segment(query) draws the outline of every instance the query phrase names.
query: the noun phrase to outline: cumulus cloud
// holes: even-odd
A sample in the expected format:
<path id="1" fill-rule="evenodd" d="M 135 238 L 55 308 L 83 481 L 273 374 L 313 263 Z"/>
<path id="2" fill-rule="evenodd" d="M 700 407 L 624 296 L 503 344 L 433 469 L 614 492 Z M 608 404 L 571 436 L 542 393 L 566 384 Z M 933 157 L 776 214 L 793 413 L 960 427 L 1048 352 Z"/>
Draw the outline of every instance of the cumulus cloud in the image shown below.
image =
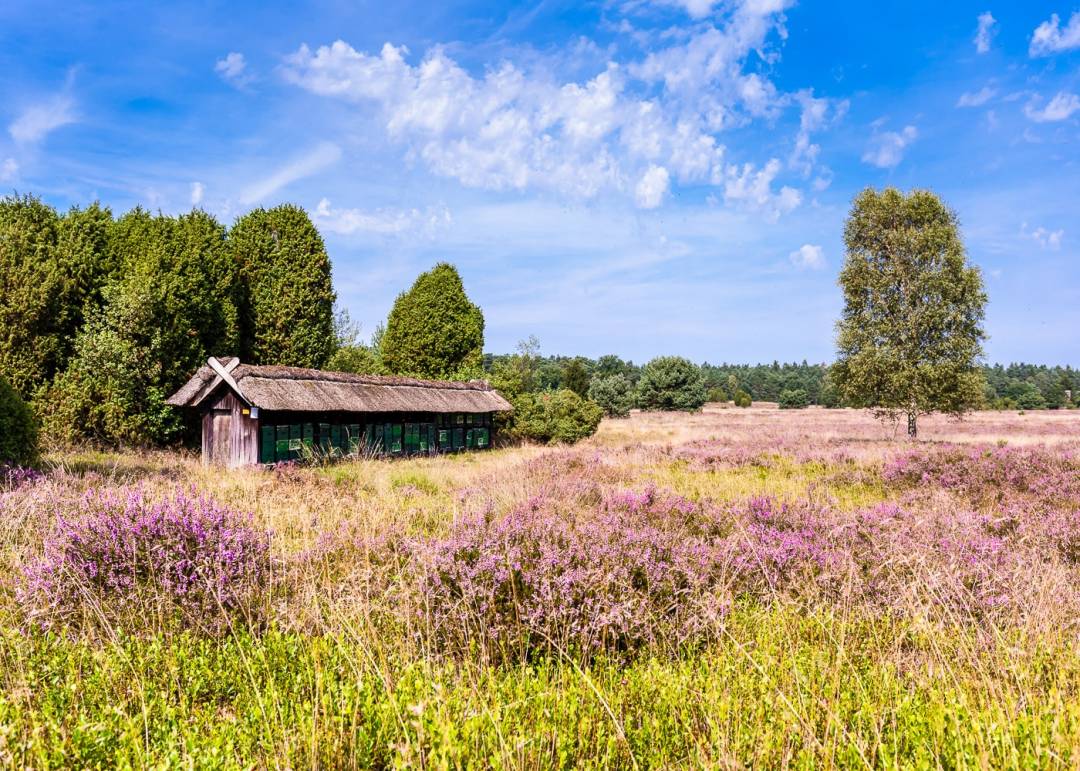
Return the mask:
<path id="1" fill-rule="evenodd" d="M 248 69 L 246 60 L 243 54 L 239 52 L 231 52 L 215 63 L 215 71 L 225 81 L 238 88 L 242 88 L 252 82 L 254 78 Z"/>
<path id="2" fill-rule="evenodd" d="M 820 130 L 838 121 L 846 114 L 849 104 L 846 100 L 838 101 L 814 97 L 812 90 L 808 89 L 795 93 L 794 100 L 801 106 L 800 126 L 789 162 L 790 167 L 808 177 L 813 171 L 820 152 L 820 146 L 812 142 L 812 133 Z M 831 178 L 831 171 L 826 168 L 821 170 L 820 179 Z"/>
<path id="3" fill-rule="evenodd" d="M 1046 56 L 1080 47 L 1080 11 L 1076 11 L 1071 16 L 1068 23 L 1062 28 L 1058 14 L 1052 14 L 1049 20 L 1043 22 L 1034 30 L 1029 46 L 1029 53 L 1030 57 Z"/>
<path id="4" fill-rule="evenodd" d="M 662 202 L 669 189 L 669 173 L 664 167 L 651 165 L 640 179 L 635 189 L 635 200 L 640 208 L 648 209 L 657 208 Z"/>
<path id="5" fill-rule="evenodd" d="M 19 167 L 15 159 L 8 157 L 0 165 L 0 182 L 8 182 L 13 180 L 17 177 Z"/>
<path id="6" fill-rule="evenodd" d="M 76 121 L 75 106 L 73 98 L 66 92 L 48 99 L 40 103 L 29 106 L 9 125 L 9 134 L 17 144 L 34 144 L 41 141 L 50 133 L 56 129 Z"/>
<path id="7" fill-rule="evenodd" d="M 453 222 L 449 209 L 444 205 L 419 209 L 402 209 L 380 208 L 373 211 L 366 211 L 359 209 L 335 209 L 326 197 L 319 201 L 314 214 L 314 220 L 321 229 L 343 235 L 370 234 L 390 236 L 414 233 L 430 235 Z"/>
<path id="8" fill-rule="evenodd" d="M 1060 248 L 1064 235 L 1064 230 L 1060 229 L 1052 231 L 1040 226 L 1032 230 L 1028 230 L 1028 223 L 1024 222 L 1021 227 L 1021 234 L 1037 243 L 1041 247 L 1045 249 L 1056 250 Z"/>
<path id="9" fill-rule="evenodd" d="M 990 12 L 987 11 L 980 14 L 977 18 L 977 30 L 974 42 L 976 49 L 979 54 L 986 54 L 990 49 L 991 43 L 997 32 L 996 25 L 996 20 Z"/>
<path id="10" fill-rule="evenodd" d="M 802 196 L 799 191 L 788 186 L 783 186 L 775 193 L 771 186 L 781 167 L 780 160 L 772 158 L 760 170 L 748 162 L 741 167 L 731 166 L 727 168 L 724 186 L 724 196 L 727 201 L 741 203 L 751 208 L 764 212 L 769 219 L 776 220 L 780 215 L 791 211 L 801 204 Z"/>
<path id="11" fill-rule="evenodd" d="M 1037 97 L 1028 102 L 1024 109 L 1025 115 L 1031 120 L 1037 122 L 1054 122 L 1066 120 L 1080 109 L 1080 97 L 1072 93 L 1063 91 L 1058 93 L 1042 108 L 1035 107 L 1039 100 Z"/>
<path id="12" fill-rule="evenodd" d="M 825 264 L 823 249 L 820 245 L 804 244 L 797 250 L 790 253 L 789 258 L 790 262 L 798 268 L 805 268 L 817 270 L 823 268 Z"/>
<path id="13" fill-rule="evenodd" d="M 798 98 L 780 92 L 766 76 L 743 70 L 750 58 L 766 50 L 770 33 L 782 30 L 781 12 L 790 0 L 743 0 L 717 6 L 717 18 L 637 61 L 609 62 L 603 70 L 579 82 L 561 82 L 543 62 L 526 70 L 508 62 L 481 75 L 470 74 L 440 47 L 432 48 L 414 65 L 406 48 L 387 44 L 377 54 L 358 51 L 342 40 L 313 50 L 305 45 L 286 58 L 281 72 L 288 81 L 313 93 L 358 104 L 370 115 L 373 104 L 389 138 L 436 175 L 453 178 L 465 186 L 489 190 L 547 190 L 571 197 L 591 198 L 605 191 L 617 191 L 645 209 L 660 205 L 676 184 L 721 185 L 732 201 L 760 200 L 761 195 L 744 196 L 744 165 L 729 162 L 717 135 L 725 128 L 774 117 Z M 769 211 L 787 211 L 802 199 L 796 190 L 782 187 L 779 193 L 771 193 Z M 800 167 L 813 162 L 816 152 L 807 134 L 799 153 Z M 705 12 L 715 4 L 701 3 L 695 12 Z"/>
<path id="14" fill-rule="evenodd" d="M 331 166 L 340 160 L 342 153 L 340 147 L 330 142 L 323 142 L 287 163 L 269 176 L 250 185 L 241 192 L 239 199 L 242 204 L 249 205 L 260 202 L 286 186 L 298 180 L 315 174 Z"/>
<path id="15" fill-rule="evenodd" d="M 197 181 L 190 184 L 190 201 L 193 206 L 198 206 L 203 201 L 205 190 L 203 183 Z"/>
<path id="16" fill-rule="evenodd" d="M 959 98 L 956 106 L 961 108 L 970 107 L 978 107 L 984 105 L 996 95 L 997 91 L 989 86 L 985 86 L 977 92 L 964 92 Z"/>
<path id="17" fill-rule="evenodd" d="M 864 162 L 879 168 L 893 168 L 901 162 L 906 149 L 919 136 L 915 126 L 907 125 L 899 132 L 875 132 L 867 149 L 861 158 Z"/>

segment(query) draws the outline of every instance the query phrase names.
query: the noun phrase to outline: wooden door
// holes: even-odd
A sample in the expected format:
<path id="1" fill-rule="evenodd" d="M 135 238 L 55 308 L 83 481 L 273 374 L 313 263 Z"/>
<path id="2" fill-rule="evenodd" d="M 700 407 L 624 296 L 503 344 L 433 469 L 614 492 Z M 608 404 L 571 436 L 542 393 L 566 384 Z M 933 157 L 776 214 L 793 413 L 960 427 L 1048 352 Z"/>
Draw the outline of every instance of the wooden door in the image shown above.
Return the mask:
<path id="1" fill-rule="evenodd" d="M 231 439 L 232 417 L 231 411 L 215 409 L 212 413 L 211 434 L 209 445 L 210 453 L 210 462 L 215 464 L 229 466 L 231 461 Z"/>

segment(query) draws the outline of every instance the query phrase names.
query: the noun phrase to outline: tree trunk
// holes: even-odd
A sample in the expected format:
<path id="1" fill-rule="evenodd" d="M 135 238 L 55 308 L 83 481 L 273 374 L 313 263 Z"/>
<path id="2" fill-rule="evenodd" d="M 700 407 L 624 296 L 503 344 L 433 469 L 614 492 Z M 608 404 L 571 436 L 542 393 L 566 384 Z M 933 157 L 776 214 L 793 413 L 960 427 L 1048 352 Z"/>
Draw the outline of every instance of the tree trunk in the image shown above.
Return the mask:
<path id="1" fill-rule="evenodd" d="M 913 412 L 908 414 L 908 435 L 909 439 L 913 440 L 917 438 L 917 414 Z"/>

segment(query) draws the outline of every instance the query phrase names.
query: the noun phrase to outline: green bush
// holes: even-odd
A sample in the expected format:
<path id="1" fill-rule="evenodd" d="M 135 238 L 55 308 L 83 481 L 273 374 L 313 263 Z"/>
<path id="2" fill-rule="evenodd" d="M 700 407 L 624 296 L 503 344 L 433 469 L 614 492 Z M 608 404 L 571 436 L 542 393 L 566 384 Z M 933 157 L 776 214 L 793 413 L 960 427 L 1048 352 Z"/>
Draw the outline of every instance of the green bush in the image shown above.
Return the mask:
<path id="1" fill-rule="evenodd" d="M 810 401 L 807 393 L 804 389 L 798 388 L 796 389 L 787 389 L 781 392 L 779 396 L 779 405 L 780 409 L 801 409 L 807 407 Z"/>
<path id="2" fill-rule="evenodd" d="M 672 356 L 654 358 L 643 368 L 641 378 L 638 385 L 639 403 L 644 410 L 680 410 L 693 411 L 699 409 L 706 401 L 707 396 L 700 368 L 684 358 Z"/>
<path id="3" fill-rule="evenodd" d="M 749 393 L 741 389 L 738 389 L 735 394 L 733 402 L 734 401 L 735 406 L 743 408 L 749 408 L 752 404 L 752 399 Z"/>
<path id="4" fill-rule="evenodd" d="M 728 401 L 728 396 L 722 388 L 717 387 L 713 387 L 708 389 L 706 398 L 708 403 L 723 403 Z"/>
<path id="5" fill-rule="evenodd" d="M 0 465 L 31 466 L 38 461 L 38 432 L 33 412 L 7 380 L 0 375 Z"/>
<path id="6" fill-rule="evenodd" d="M 588 398 L 601 407 L 605 415 L 612 417 L 624 417 L 628 415 L 633 404 L 634 399 L 633 386 L 625 376 L 620 374 L 604 376 L 597 376 L 592 379 L 588 391 Z"/>
<path id="7" fill-rule="evenodd" d="M 560 443 L 571 444 L 594 434 L 603 416 L 603 410 L 595 403 L 581 397 L 567 388 L 553 392 L 520 394 L 514 401 L 514 413 L 508 429 L 509 433 L 518 438 L 551 444 Z"/>

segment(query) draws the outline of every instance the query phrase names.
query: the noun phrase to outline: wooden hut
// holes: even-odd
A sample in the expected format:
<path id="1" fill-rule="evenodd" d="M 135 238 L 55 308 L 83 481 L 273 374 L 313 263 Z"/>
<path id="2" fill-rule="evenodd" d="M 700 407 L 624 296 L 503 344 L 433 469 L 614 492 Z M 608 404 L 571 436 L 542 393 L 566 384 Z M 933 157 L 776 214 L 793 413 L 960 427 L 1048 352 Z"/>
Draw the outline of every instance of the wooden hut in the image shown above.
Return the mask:
<path id="1" fill-rule="evenodd" d="M 317 454 L 340 456 L 363 454 L 399 455 L 485 449 L 491 446 L 492 414 L 511 409 L 510 404 L 484 381 L 453 382 L 342 373 L 290 367 L 242 365 L 237 358 L 219 360 L 211 357 L 179 391 L 167 400 L 169 405 L 200 410 L 202 418 L 202 455 L 204 462 L 234 467 L 294 460 Z"/>

